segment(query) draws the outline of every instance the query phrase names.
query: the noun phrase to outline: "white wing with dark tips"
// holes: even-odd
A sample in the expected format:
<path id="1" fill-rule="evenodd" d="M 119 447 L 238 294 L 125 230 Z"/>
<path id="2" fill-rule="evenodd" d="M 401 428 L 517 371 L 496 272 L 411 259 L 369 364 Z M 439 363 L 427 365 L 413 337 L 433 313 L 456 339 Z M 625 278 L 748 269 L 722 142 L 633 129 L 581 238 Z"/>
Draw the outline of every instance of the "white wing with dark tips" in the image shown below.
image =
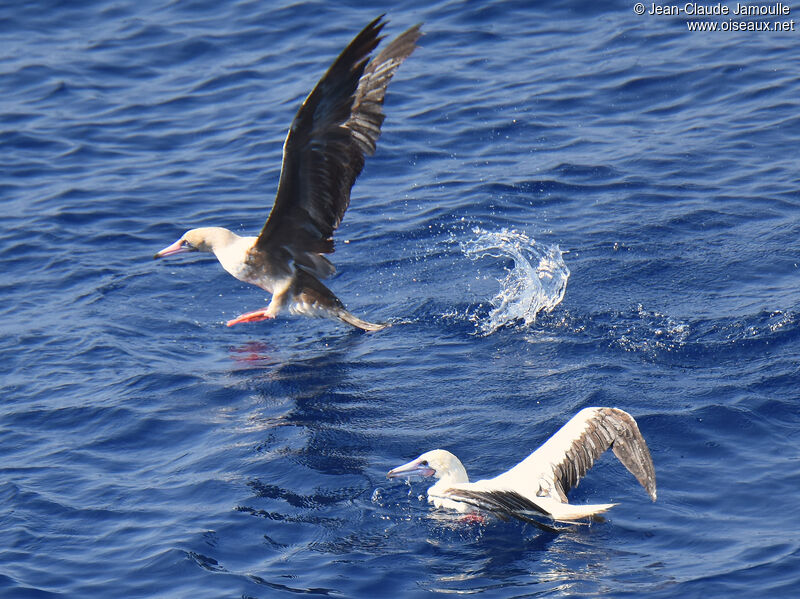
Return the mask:
<path id="1" fill-rule="evenodd" d="M 530 456 L 508 471 L 493 478 L 453 484 L 442 489 L 432 488 L 434 496 L 465 503 L 480 510 L 491 512 L 503 519 L 514 518 L 539 525 L 535 519 L 544 516 L 563 521 L 571 521 L 595 517 L 616 504 L 573 505 L 568 503 L 567 494 L 571 488 L 575 487 L 600 456 L 610 448 L 648 493 L 652 500 L 656 501 L 656 481 L 654 468 L 649 450 L 636 422 L 627 412 L 614 408 L 594 407 L 582 410 L 577 414 Z"/>
<path id="2" fill-rule="evenodd" d="M 636 422 L 630 414 L 617 408 L 591 407 L 580 411 L 547 441 L 517 466 L 491 480 L 498 485 L 520 486 L 534 491 L 535 496 L 548 496 L 567 503 L 567 492 L 576 486 L 598 458 L 610 448 L 626 468 L 632 473 L 655 502 L 656 496 L 656 476 L 650 452 Z"/>

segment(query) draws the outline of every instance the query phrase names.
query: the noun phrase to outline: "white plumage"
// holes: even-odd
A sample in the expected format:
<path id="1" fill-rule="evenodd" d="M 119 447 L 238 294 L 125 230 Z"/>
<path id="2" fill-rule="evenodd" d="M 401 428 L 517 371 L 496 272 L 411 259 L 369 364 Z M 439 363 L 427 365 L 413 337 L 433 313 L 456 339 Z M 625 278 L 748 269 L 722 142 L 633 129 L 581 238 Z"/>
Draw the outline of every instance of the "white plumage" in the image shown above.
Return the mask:
<path id="1" fill-rule="evenodd" d="M 547 517 L 561 521 L 573 521 L 591 517 L 606 511 L 617 504 L 572 505 L 568 503 L 567 494 L 580 480 L 603 453 L 610 448 L 647 491 L 652 500 L 656 501 L 656 477 L 650 453 L 633 417 L 623 410 L 604 407 L 589 407 L 579 412 L 539 448 L 513 468 L 493 478 L 470 482 L 464 466 L 452 453 L 439 449 L 427 452 L 412 461 L 389 472 L 388 478 L 411 476 L 435 477 L 437 481 L 428 491 L 428 500 L 437 507 L 451 508 L 460 512 L 489 511 L 504 519 L 512 517 L 542 526 L 535 518 Z"/>

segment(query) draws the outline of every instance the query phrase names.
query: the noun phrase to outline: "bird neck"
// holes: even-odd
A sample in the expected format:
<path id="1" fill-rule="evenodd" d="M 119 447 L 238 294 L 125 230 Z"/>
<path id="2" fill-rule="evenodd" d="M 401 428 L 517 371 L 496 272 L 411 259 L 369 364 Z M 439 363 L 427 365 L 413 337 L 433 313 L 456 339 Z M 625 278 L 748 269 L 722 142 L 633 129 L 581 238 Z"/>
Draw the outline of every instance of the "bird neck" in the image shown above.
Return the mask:
<path id="1" fill-rule="evenodd" d="M 469 483 L 469 478 L 465 468 L 460 462 L 456 460 L 428 491 L 435 491 L 433 492 L 446 490 L 455 484 Z"/>
<path id="2" fill-rule="evenodd" d="M 247 252 L 253 245 L 256 239 L 255 237 L 241 237 L 226 229 L 220 229 L 215 234 L 210 248 L 224 269 L 235 277 L 243 280 L 247 280 L 245 275 L 246 267 L 245 261 Z"/>
<path id="3" fill-rule="evenodd" d="M 466 512 L 471 509 L 468 505 L 462 502 L 457 502 L 447 498 L 447 491 L 455 485 L 469 483 L 469 479 L 466 471 L 460 461 L 455 460 L 458 462 L 452 464 L 446 473 L 441 476 L 434 485 L 429 488 L 427 492 L 429 502 L 433 503 L 436 507 L 454 509 L 461 512 Z"/>

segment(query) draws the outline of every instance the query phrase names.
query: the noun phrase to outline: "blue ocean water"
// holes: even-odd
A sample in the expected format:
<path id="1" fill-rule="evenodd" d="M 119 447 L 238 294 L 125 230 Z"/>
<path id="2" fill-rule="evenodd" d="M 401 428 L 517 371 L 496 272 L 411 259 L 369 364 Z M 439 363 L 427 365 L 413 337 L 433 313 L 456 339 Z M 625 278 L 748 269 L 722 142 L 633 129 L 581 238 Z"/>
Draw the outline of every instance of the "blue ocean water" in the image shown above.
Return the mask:
<path id="1" fill-rule="evenodd" d="M 303 594 L 359 598 L 481 593 L 481 597 L 787 597 L 800 595 L 800 409 L 797 402 L 800 377 L 800 93 L 798 32 L 689 33 L 685 18 L 634 14 L 632 2 L 487 2 L 375 3 L 163 1 L 32 2 L 0 4 L 0 212 L 2 401 L 0 412 L 0 597 L 288 597 Z M 332 288 L 359 317 L 396 323 L 378 334 L 360 334 L 329 321 L 291 318 L 228 329 L 225 320 L 265 304 L 265 293 L 230 278 L 209 255 L 155 262 L 150 257 L 189 227 L 219 225 L 250 234 L 259 230 L 272 202 L 286 129 L 306 93 L 353 35 L 381 12 L 388 12 L 390 36 L 424 20 L 425 38 L 391 83 L 379 152 L 367 162 L 338 235 Z M 463 523 L 433 512 L 423 499 L 426 484 L 386 481 L 385 471 L 437 446 L 456 452 L 475 477 L 490 476 L 517 463 L 582 407 L 612 405 L 632 412 L 650 446 L 658 476 L 659 498 L 654 504 L 612 455 L 604 457 L 570 496 L 577 503 L 620 502 L 603 523 L 577 527 L 554 537 L 519 523 Z M 562 259 L 569 273 L 562 301 L 540 312 L 502 299 L 531 292 L 520 273 L 538 273 L 532 248 Z M 529 244 L 479 252 L 483 235 L 510 236 Z"/>

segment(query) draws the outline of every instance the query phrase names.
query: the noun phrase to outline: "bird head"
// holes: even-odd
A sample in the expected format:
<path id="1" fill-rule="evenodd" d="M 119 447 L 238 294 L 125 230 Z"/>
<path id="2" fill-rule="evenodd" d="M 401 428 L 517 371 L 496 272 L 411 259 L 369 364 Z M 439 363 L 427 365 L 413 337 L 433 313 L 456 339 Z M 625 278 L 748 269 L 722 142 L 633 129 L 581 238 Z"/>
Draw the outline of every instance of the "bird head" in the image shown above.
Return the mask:
<path id="1" fill-rule="evenodd" d="M 220 248 L 230 243 L 234 236 L 230 231 L 221 227 L 204 227 L 193 229 L 188 231 L 179 239 L 169 246 L 163 249 L 154 255 L 155 259 L 176 254 L 199 251 L 204 252 L 214 252 L 215 248 Z"/>
<path id="2" fill-rule="evenodd" d="M 458 458 L 447 450 L 436 449 L 425 453 L 408 463 L 393 469 L 386 474 L 388 478 L 410 477 L 414 476 L 433 477 L 438 480 L 445 479 L 449 483 L 468 482 L 468 476 L 464 467 Z"/>

